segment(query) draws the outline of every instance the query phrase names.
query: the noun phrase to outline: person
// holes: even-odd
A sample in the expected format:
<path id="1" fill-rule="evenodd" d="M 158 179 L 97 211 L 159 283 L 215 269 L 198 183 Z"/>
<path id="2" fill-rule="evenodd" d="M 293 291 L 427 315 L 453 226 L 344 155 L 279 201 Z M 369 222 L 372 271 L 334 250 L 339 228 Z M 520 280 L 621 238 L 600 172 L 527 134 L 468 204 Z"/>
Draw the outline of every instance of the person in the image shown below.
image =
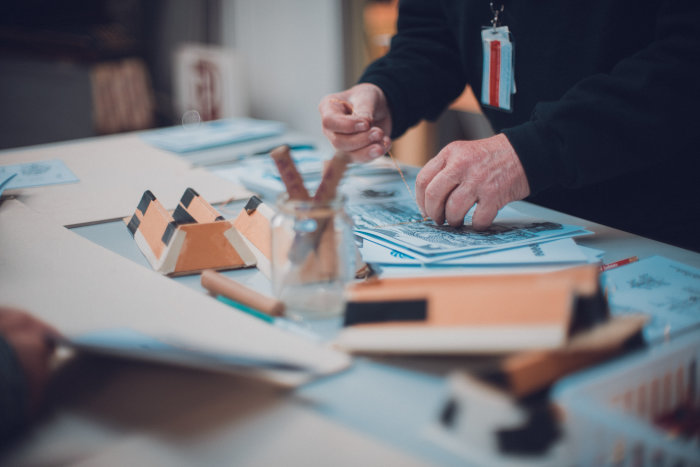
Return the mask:
<path id="1" fill-rule="evenodd" d="M 700 251 L 700 188 L 696 160 L 700 155 L 700 9 L 700 1 L 635 0 L 570 2 L 554 1 L 400 0 L 397 30 L 388 53 L 367 67 L 356 86 L 324 97 L 319 105 L 324 133 L 335 147 L 351 154 L 355 161 L 368 161 L 385 153 L 395 138 L 422 119 L 435 120 L 469 83 L 482 101 L 484 88 L 492 86 L 492 61 L 484 64 L 482 31 L 494 19 L 508 28 L 514 50 L 512 72 L 515 80 L 510 109 L 484 106 L 484 111 L 497 135 L 477 141 L 454 141 L 446 146 L 420 170 L 416 182 L 416 196 L 420 209 L 439 224 L 461 225 L 466 212 L 476 204 L 472 220 L 474 229 L 486 229 L 504 204 L 521 199 L 644 236 Z"/>
<path id="2" fill-rule="evenodd" d="M 31 416 L 37 412 L 50 374 L 49 367 L 50 358 L 55 347 L 54 343 L 58 333 L 51 327 L 24 311 L 0 306 L 0 445 L 26 427 Z"/>

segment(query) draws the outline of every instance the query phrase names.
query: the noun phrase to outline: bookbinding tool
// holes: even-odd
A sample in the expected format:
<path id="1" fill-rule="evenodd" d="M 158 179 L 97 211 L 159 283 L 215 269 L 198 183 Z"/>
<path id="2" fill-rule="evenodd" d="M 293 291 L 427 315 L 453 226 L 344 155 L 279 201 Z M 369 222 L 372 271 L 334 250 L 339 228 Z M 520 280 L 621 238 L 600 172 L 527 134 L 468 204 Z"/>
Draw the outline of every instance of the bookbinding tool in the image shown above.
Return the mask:
<path id="1" fill-rule="evenodd" d="M 172 276 L 191 274 L 207 269 L 222 270 L 253 266 L 257 263 L 255 256 L 231 221 L 225 219 L 205 200 L 193 188 L 187 188 L 172 214 L 166 210 L 150 190 L 145 191 L 136 210 L 128 221 L 127 226 L 141 251 L 155 270 L 163 274 Z"/>

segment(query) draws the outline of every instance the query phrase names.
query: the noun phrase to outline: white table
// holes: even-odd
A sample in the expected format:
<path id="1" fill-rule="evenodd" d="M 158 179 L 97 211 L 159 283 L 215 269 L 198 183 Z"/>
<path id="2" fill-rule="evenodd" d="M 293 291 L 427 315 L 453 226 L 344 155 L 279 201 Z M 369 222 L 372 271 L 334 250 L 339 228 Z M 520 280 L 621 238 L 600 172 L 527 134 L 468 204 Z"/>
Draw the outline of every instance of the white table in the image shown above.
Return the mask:
<path id="1" fill-rule="evenodd" d="M 319 380 L 291 392 L 241 377 L 107 358 L 83 356 L 69 360 L 54 377 L 46 410 L 31 429 L 0 456 L 2 465 L 199 465 L 465 465 L 462 459 L 426 439 L 425 430 L 436 418 L 445 393 L 445 375 L 454 368 L 470 365 L 469 359 L 358 358 L 348 371 Z M 700 254 L 694 253 L 519 201 L 513 206 L 526 213 L 557 222 L 582 225 L 596 234 L 577 240 L 580 244 L 605 251 L 605 263 L 632 256 L 662 255 L 700 268 Z M 123 223 L 111 222 L 73 229 L 79 235 L 149 268 Z M 228 276 L 268 293 L 270 283 L 255 270 L 227 271 Z M 190 288 L 201 289 L 198 275 L 173 279 Z M 241 151 L 270 146 L 270 141 L 249 142 Z M 219 155 L 194 157 L 200 161 L 220 160 Z"/>

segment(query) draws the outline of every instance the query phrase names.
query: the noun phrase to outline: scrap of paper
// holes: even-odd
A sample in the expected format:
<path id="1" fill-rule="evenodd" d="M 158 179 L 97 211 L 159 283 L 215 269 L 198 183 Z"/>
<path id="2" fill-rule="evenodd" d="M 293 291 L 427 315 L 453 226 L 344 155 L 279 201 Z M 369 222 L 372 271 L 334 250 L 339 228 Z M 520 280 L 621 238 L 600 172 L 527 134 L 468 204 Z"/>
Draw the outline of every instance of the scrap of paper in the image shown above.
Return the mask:
<path id="1" fill-rule="evenodd" d="M 650 341 L 657 340 L 684 330 L 700 326 L 700 269 L 660 256 L 654 256 L 630 264 L 609 270 L 602 274 L 602 279 L 607 291 L 608 299 L 613 314 L 637 313 L 642 312 L 651 316 L 644 330 L 645 338 Z"/>
<path id="2" fill-rule="evenodd" d="M 71 170 L 66 166 L 64 162 L 58 159 L 47 160 L 18 164 L 0 166 L 0 180 L 5 180 L 14 174 L 16 174 L 4 187 L 4 189 L 10 189 L 34 187 L 56 184 L 71 183 L 80 181 Z"/>
<path id="3" fill-rule="evenodd" d="M 196 125 L 177 126 L 147 131 L 140 134 L 143 140 L 156 147 L 177 153 L 183 153 L 253 140 L 280 135 L 286 130 L 282 122 L 244 118 L 232 118 L 206 122 Z"/>

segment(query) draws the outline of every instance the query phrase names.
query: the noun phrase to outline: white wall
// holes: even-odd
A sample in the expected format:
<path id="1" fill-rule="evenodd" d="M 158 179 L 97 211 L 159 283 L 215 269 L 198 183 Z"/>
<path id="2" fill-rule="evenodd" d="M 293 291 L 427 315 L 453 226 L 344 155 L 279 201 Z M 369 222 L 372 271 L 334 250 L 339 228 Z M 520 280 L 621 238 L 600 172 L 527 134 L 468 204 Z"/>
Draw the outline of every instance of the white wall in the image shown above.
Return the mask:
<path id="1" fill-rule="evenodd" d="M 247 71 L 252 117 L 279 120 L 287 123 L 290 128 L 301 131 L 313 137 L 323 138 L 317 106 L 323 95 L 341 90 L 343 79 L 341 5 L 340 0 L 222 0 L 221 19 L 221 40 L 223 45 L 234 48 L 243 55 Z"/>

